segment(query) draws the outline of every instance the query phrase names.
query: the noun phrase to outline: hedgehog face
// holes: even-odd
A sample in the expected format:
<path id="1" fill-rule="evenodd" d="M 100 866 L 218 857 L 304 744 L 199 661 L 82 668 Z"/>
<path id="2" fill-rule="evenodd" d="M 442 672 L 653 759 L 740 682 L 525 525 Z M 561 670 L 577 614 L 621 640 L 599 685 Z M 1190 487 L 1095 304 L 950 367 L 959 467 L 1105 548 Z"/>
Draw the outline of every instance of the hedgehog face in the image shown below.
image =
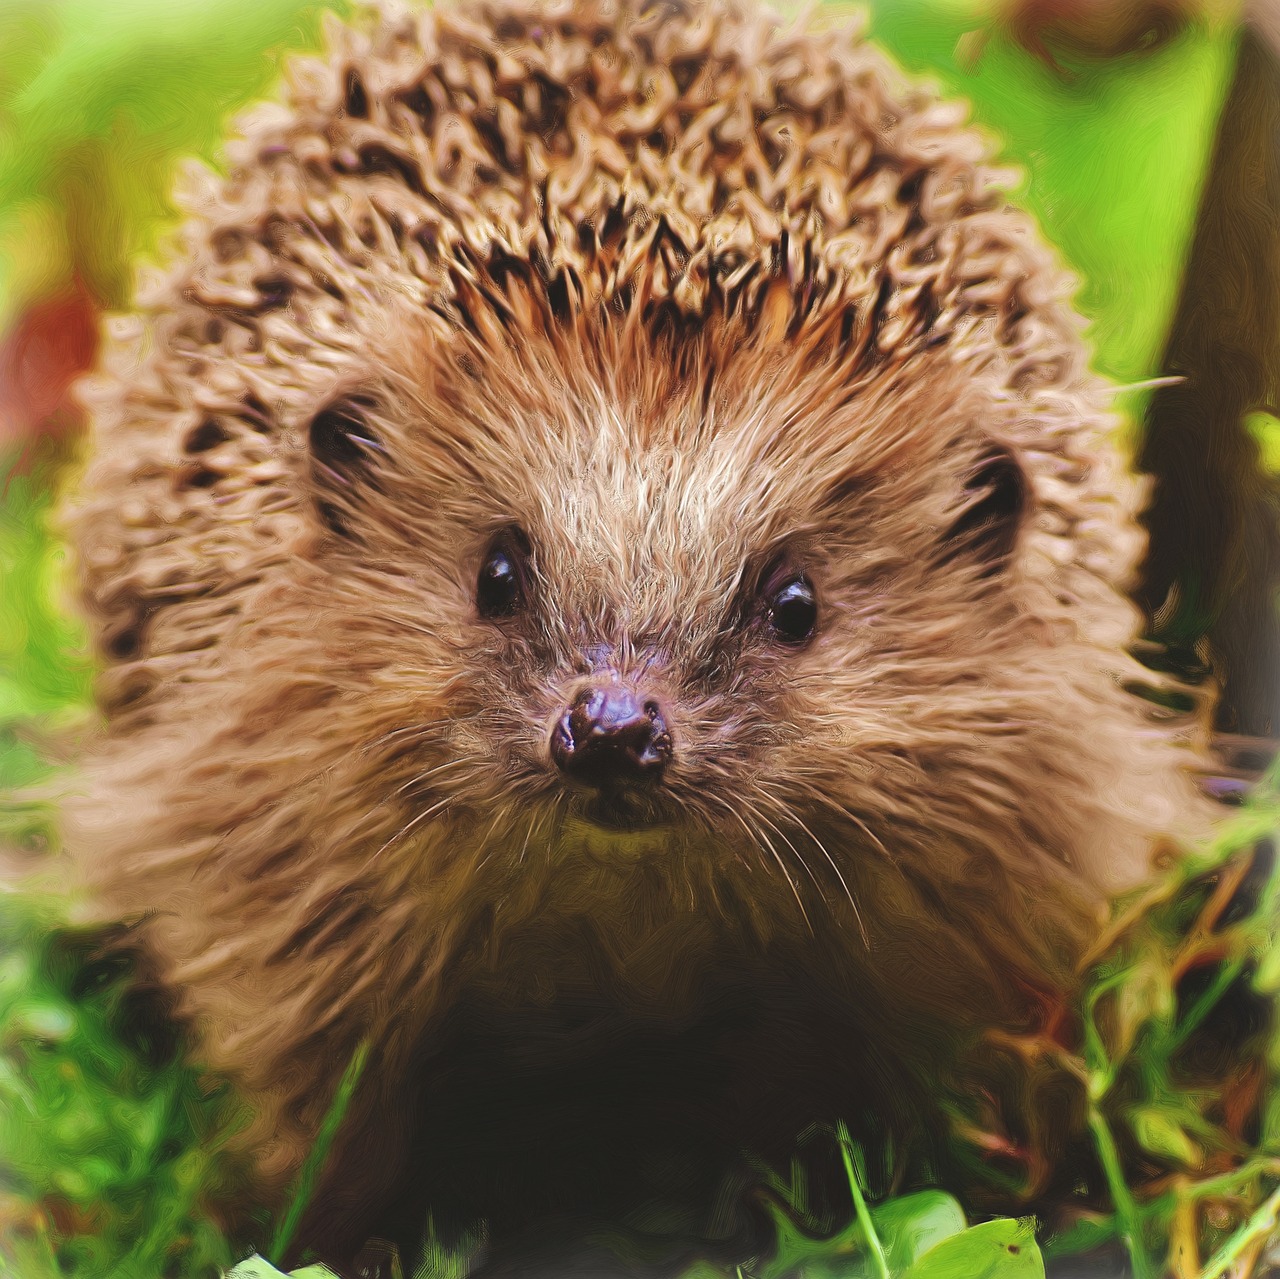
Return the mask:
<path id="1" fill-rule="evenodd" d="M 1028 772 L 1072 730 L 1042 713 L 1047 626 L 1022 537 L 1031 519 L 1029 482 L 1006 434 L 1011 413 L 981 370 L 943 353 L 921 353 L 911 366 L 852 378 L 847 365 L 800 345 L 713 327 L 677 346 L 629 347 L 604 317 L 496 351 L 458 335 L 433 345 L 409 334 L 377 349 L 418 349 L 399 369 L 382 366 L 312 419 L 309 498 L 322 533 L 313 598 L 333 668 L 366 671 L 339 703 L 357 722 L 338 736 L 383 758 L 377 800 L 411 801 L 404 820 L 429 844 L 433 826 L 494 844 L 492 862 L 575 856 L 685 858 L 694 847 L 716 874 L 763 857 L 784 887 L 806 874 L 847 895 L 862 863 L 903 842 L 970 840 L 974 793 L 1012 840 Z M 940 836 L 928 815 L 939 808 L 952 830 Z M 1098 678 L 1097 663 L 1083 662 L 1081 681 Z"/>

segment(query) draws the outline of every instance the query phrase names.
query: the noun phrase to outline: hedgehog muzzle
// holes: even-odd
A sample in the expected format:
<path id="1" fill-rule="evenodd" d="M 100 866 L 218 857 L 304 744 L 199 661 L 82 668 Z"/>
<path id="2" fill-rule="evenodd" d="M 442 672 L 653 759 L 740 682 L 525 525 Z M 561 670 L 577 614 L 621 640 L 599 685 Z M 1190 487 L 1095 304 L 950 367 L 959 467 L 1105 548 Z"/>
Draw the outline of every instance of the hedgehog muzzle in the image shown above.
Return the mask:
<path id="1" fill-rule="evenodd" d="M 659 783 L 673 755 L 672 737 L 658 703 L 615 676 L 610 682 L 598 682 L 581 691 L 557 721 L 551 735 L 550 754 L 558 770 L 574 786 L 596 792 L 603 798 L 616 801 L 628 792 L 651 789 Z"/>

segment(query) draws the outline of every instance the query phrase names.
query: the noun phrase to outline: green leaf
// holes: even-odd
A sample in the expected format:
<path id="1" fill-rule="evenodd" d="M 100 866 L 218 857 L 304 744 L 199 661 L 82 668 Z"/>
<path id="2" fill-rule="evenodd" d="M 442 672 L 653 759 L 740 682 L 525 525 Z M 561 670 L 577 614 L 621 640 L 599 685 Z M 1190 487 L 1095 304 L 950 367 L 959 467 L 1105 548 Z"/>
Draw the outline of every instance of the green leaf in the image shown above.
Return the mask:
<path id="1" fill-rule="evenodd" d="M 874 1273 L 863 1227 L 856 1219 L 834 1236 L 820 1240 L 804 1233 L 781 1207 L 770 1205 L 777 1233 L 774 1259 L 753 1273 L 759 1279 L 782 1279 L 786 1276 L 800 1276 L 804 1279 L 863 1279 Z M 884 1251 L 890 1274 L 899 1275 L 941 1242 L 965 1230 L 963 1210 L 955 1199 L 940 1190 L 928 1190 L 885 1201 L 870 1212 L 871 1223 Z M 709 1270 L 702 1279 L 708 1279 L 722 1272 Z"/>
<path id="2" fill-rule="evenodd" d="M 285 1279 L 284 1273 L 278 1270 L 260 1256 L 254 1255 L 233 1268 L 227 1275 L 227 1279 Z"/>
<path id="3" fill-rule="evenodd" d="M 1273 413 L 1265 411 L 1259 411 L 1246 415 L 1245 426 L 1258 444 L 1263 468 L 1271 475 L 1280 475 L 1280 417 Z"/>
<path id="4" fill-rule="evenodd" d="M 287 1274 L 278 1270 L 260 1256 L 254 1255 L 232 1269 L 226 1279 L 336 1279 L 334 1272 L 322 1265 L 312 1265 Z"/>
<path id="5" fill-rule="evenodd" d="M 1177 294 L 1219 116 L 1234 65 L 1235 36 L 1231 23 L 1214 20 L 1195 23 L 1177 39 L 1144 57 L 1105 61 L 1070 79 L 1054 74 L 1003 33 L 996 34 L 976 65 L 958 56 L 962 38 L 984 21 L 972 0 L 884 0 L 871 6 L 873 31 L 911 71 L 936 75 L 947 92 L 968 98 L 978 122 L 996 131 L 1009 158 L 1026 169 L 1025 200 L 1083 282 L 1078 305 L 1092 324 L 1097 368 L 1123 382 L 1148 377 L 1156 372 Z"/>
<path id="6" fill-rule="evenodd" d="M 1130 1053 L 1144 1028 L 1151 1022 L 1165 1028 L 1170 1024 L 1176 1007 L 1171 976 L 1163 956 L 1155 950 L 1150 950 L 1137 959 L 1117 987 L 1114 997 L 1114 1035 L 1108 1047 L 1111 1059 L 1117 1062 Z"/>
<path id="7" fill-rule="evenodd" d="M 74 271 L 86 279 L 94 296 L 115 306 L 125 302 L 133 282 L 132 255 L 155 248 L 157 233 L 174 215 L 168 198 L 176 159 L 189 154 L 212 157 L 221 143 L 229 114 L 265 90 L 278 73 L 280 51 L 316 46 L 315 21 L 321 6 L 344 10 L 343 3 L 320 4 L 307 0 L 204 0 L 198 4 L 175 4 L 168 0 L 6 0 L 0 7 L 0 322 L 8 323 L 15 307 L 67 282 Z"/>
<path id="8" fill-rule="evenodd" d="M 1260 994 L 1272 996 L 1280 993 L 1280 944 L 1272 946 L 1265 951 L 1254 976 L 1254 987 Z"/>
<path id="9" fill-rule="evenodd" d="M 927 1190 L 889 1200 L 871 1211 L 872 1220 L 883 1246 L 891 1272 L 896 1274 L 907 1269 L 932 1248 L 966 1229 L 965 1216 L 958 1202 L 951 1196 L 939 1190 Z"/>
<path id="10" fill-rule="evenodd" d="M 816 1238 L 804 1232 L 779 1205 L 769 1203 L 768 1207 L 774 1222 L 776 1233 L 774 1256 L 769 1262 L 752 1270 L 753 1279 L 788 1279 L 794 1275 L 804 1279 L 867 1279 L 869 1259 L 863 1227 L 856 1218 L 836 1235 L 826 1238 Z"/>
<path id="11" fill-rule="evenodd" d="M 1134 1107 L 1129 1117 L 1134 1135 L 1143 1148 L 1155 1155 L 1175 1160 L 1186 1166 L 1196 1166 L 1202 1159 L 1202 1155 L 1185 1131 L 1164 1109 L 1158 1106 Z"/>
<path id="12" fill-rule="evenodd" d="M 1000 1219 L 975 1226 L 942 1241 L 917 1261 L 903 1279 L 1045 1279 L 1043 1259 L 1034 1236 L 1033 1220 Z"/>

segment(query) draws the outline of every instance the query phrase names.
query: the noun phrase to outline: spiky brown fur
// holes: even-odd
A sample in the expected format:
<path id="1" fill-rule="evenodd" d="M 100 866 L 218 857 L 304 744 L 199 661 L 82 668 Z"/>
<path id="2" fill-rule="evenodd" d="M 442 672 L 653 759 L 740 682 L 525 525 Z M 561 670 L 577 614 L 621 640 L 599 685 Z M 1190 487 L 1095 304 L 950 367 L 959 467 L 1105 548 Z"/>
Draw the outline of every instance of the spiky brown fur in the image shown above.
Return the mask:
<path id="1" fill-rule="evenodd" d="M 1133 515 L 1140 493 L 1112 446 L 1107 387 L 1089 371 L 1065 281 L 957 109 L 908 84 L 853 29 L 785 30 L 738 0 L 693 5 L 509 0 L 424 12 L 386 9 L 354 32 L 335 27 L 328 58 L 296 65 L 287 102 L 250 115 L 224 178 L 192 183 L 182 258 L 118 327 L 93 398 L 92 462 L 70 512 L 106 672 L 99 688 L 109 727 L 67 812 L 68 836 L 102 917 L 132 919 L 197 1029 L 199 1059 L 231 1077 L 251 1102 L 259 1194 L 283 1194 L 358 1040 L 371 1036 L 375 1057 L 338 1181 L 384 1199 L 408 1162 L 459 1209 L 519 1220 L 519 1195 L 547 1194 L 546 1214 L 574 1211 L 573 1151 L 591 1142 L 519 1107 L 570 1104 L 549 1081 L 575 1064 L 619 1071 L 630 1097 L 577 1115 L 644 1139 L 618 1116 L 716 1108 L 717 1149 L 774 1147 L 805 1120 L 891 1113 L 981 1025 L 1017 1024 L 1037 992 L 1063 993 L 1109 891 L 1143 878 L 1156 847 L 1202 829 L 1183 747 L 1129 691 L 1137 616 L 1124 595 L 1141 544 Z M 678 749 L 667 779 L 668 825 L 610 837 L 576 818 L 546 757 L 548 728 L 600 653 L 663 699 Z M 817 637 L 800 650 L 771 644 L 752 610 L 754 576 L 780 547 L 812 575 L 822 609 Z M 530 612 L 499 624 L 475 615 L 474 577 L 490 536 L 508 523 L 524 528 L 537 566 Z M 381 446 L 344 479 L 310 456 L 310 424 L 340 402 Z M 441 1136 L 459 1098 L 469 1098 L 476 1145 L 513 1134 L 471 1186 Z M 311 1232 L 339 1254 L 377 1214 L 330 1188 Z M 728 1006 L 744 1013 L 715 1049 L 699 1037 Z M 528 1172 L 560 1151 L 564 1183 Z M 1024 499 L 983 508 L 985 481 Z M 665 1043 L 642 1080 L 627 1067 Z"/>

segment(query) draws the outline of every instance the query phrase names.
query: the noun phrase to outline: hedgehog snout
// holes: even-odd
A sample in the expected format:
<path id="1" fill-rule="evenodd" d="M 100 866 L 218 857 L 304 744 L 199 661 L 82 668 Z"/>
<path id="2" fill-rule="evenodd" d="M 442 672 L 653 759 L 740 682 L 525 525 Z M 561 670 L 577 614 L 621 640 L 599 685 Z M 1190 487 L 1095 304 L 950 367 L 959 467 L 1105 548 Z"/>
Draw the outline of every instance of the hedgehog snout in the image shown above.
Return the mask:
<path id="1" fill-rule="evenodd" d="M 613 795 L 639 789 L 650 789 L 659 782 L 673 755 L 673 739 L 658 702 L 617 677 L 611 680 L 597 680 L 578 694 L 552 727 L 549 755 L 558 770 L 571 783 L 600 793 Z"/>

